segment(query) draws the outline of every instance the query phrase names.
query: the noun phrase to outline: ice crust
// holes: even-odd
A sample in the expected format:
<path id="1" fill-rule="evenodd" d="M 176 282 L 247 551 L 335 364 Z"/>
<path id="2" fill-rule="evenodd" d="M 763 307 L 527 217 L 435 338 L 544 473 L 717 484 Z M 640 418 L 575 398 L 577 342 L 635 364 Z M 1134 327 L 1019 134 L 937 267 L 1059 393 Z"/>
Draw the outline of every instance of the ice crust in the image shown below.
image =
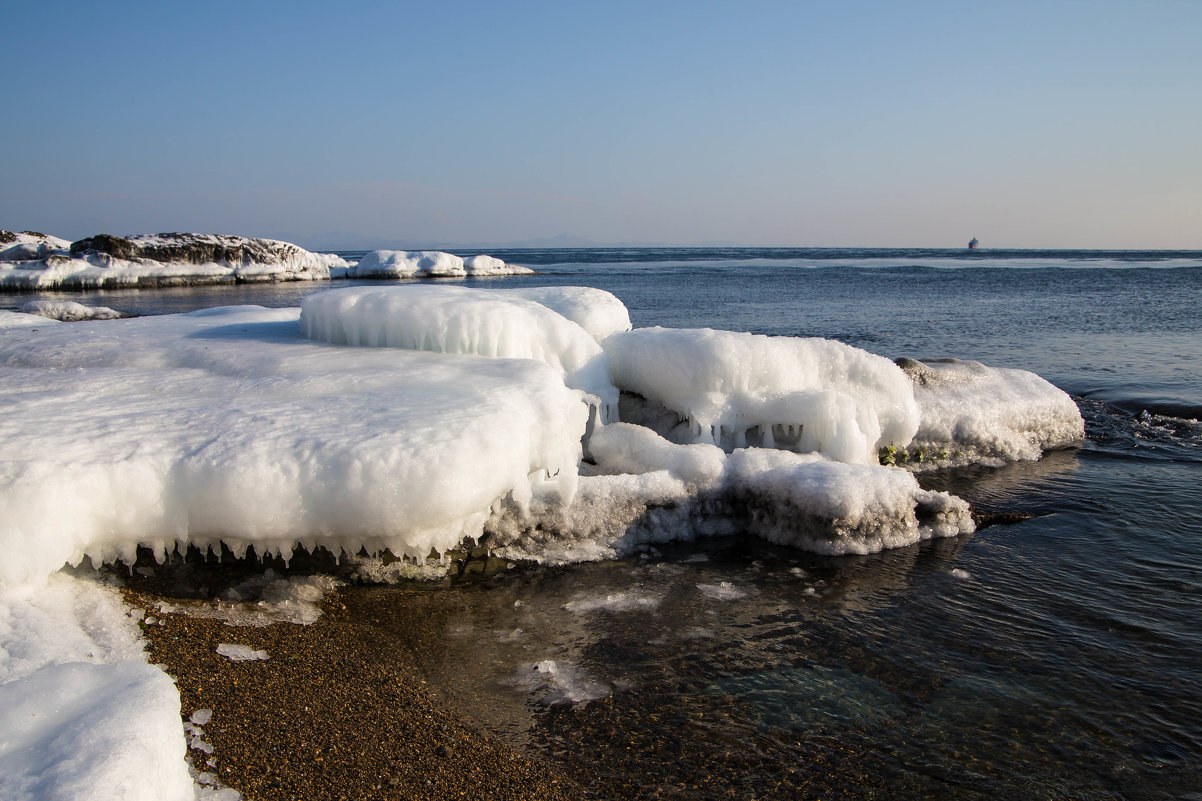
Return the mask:
<path id="1" fill-rule="evenodd" d="M 839 461 L 872 464 L 882 446 L 907 444 L 919 428 L 919 409 L 905 373 L 888 359 L 831 340 L 765 336 L 708 329 L 668 329 L 655 327 L 614 334 L 603 343 L 611 358 L 615 383 L 624 391 L 633 392 L 675 413 L 684 424 L 663 433 L 678 442 L 708 442 L 730 450 L 751 445 L 821 452 Z"/>

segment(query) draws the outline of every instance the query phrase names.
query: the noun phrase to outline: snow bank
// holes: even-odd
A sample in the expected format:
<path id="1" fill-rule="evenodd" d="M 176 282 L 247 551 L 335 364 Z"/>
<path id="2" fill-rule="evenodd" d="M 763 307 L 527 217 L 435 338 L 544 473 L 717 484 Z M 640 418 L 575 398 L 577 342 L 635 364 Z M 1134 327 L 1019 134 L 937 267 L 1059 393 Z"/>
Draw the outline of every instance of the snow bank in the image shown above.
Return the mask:
<path id="1" fill-rule="evenodd" d="M 533 273 L 528 268 L 507 264 L 501 260 L 487 255 L 479 255 L 464 259 L 453 254 L 437 251 L 409 251 L 377 250 L 366 253 L 357 264 L 350 267 L 347 272 L 348 278 L 399 278 L 474 277 L 525 274 Z"/>
<path id="2" fill-rule="evenodd" d="M 29 251 L 29 244 L 19 244 L 25 250 L 18 252 L 9 247 L 0 263 L 0 286 L 11 289 L 80 288 L 207 283 L 233 281 L 316 280 L 329 279 L 331 267 L 345 267 L 347 263 L 336 255 L 312 253 L 293 244 L 274 240 L 221 235 L 175 233 L 124 237 L 101 235 L 71 243 L 68 250 L 62 247 L 62 240 L 52 240 L 55 247 L 45 246 L 38 252 Z"/>
<path id="3" fill-rule="evenodd" d="M 300 327 L 310 339 L 337 344 L 536 360 L 551 366 L 563 376 L 567 385 L 593 395 L 608 413 L 616 410 L 618 395 L 609 378 L 609 360 L 593 337 L 578 325 L 541 304 L 513 294 L 454 286 L 409 285 L 382 287 L 359 287 L 314 293 L 303 300 Z"/>
<path id="4" fill-rule="evenodd" d="M 26 314 L 37 315 L 47 318 L 64 322 L 69 321 L 115 319 L 125 317 L 122 313 L 106 307 L 91 307 L 72 301 L 31 301 L 22 305 L 21 311 Z"/>
<path id="5" fill-rule="evenodd" d="M 113 589 L 63 575 L 52 575 L 42 584 L 0 590 L 0 744 L 0 797 L 14 801 L 106 798 L 154 801 L 193 801 L 196 792 L 185 761 L 185 744 L 178 693 L 172 680 L 159 669 L 146 664 L 136 622 Z"/>
<path id="6" fill-rule="evenodd" d="M 1078 407 L 1067 394 L 1034 373 L 1013 369 L 991 368 L 977 362 L 952 359 L 922 362 L 903 358 L 899 363 L 914 383 L 914 394 L 920 409 L 921 424 L 909 446 L 896 454 L 895 458 L 912 466 L 1028 460 L 1036 460 L 1047 450 L 1070 445 L 1084 440 L 1084 423 Z"/>
<path id="7" fill-rule="evenodd" d="M 133 559 L 138 542 L 162 552 L 186 543 L 289 554 L 297 544 L 425 557 L 479 535 L 494 503 L 504 498 L 522 507 L 537 493 L 572 495 L 588 412 L 579 392 L 566 388 L 559 372 L 532 359 L 457 357 L 394 349 L 337 347 L 306 341 L 298 329 L 299 311 L 236 307 L 179 315 L 8 329 L 0 348 L 0 554 L 0 583 L 26 581 L 88 556 L 94 560 Z"/>
<path id="8" fill-rule="evenodd" d="M 623 391 L 633 392 L 674 413 L 683 424 L 661 432 L 674 441 L 714 443 L 727 450 L 752 445 L 823 453 L 838 461 L 875 464 L 880 447 L 907 444 L 919 428 L 919 411 L 910 382 L 902 370 L 889 360 L 831 340 L 765 336 L 706 329 L 646 328 L 615 334 L 605 340 L 604 347 L 611 359 L 615 384 Z"/>

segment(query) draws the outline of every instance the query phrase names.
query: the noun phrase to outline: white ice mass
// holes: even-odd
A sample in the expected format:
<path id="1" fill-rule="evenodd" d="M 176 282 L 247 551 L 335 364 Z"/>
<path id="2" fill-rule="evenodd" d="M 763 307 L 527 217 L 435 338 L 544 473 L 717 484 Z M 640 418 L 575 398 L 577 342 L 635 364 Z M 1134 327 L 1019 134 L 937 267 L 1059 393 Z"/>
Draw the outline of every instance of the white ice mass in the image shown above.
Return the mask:
<path id="1" fill-rule="evenodd" d="M 188 545 L 283 554 L 322 546 L 347 555 L 386 550 L 418 560 L 480 538 L 505 555 L 549 562 L 610 558 L 658 542 L 741 532 L 826 554 L 865 553 L 973 530 L 967 504 L 954 496 L 922 490 L 910 470 L 880 465 L 879 457 L 922 451 L 956 460 L 1029 459 L 1083 437 L 1082 420 L 1070 398 L 1033 374 L 963 362 L 898 364 L 840 343 L 705 330 L 632 329 L 620 300 L 596 289 L 487 290 L 411 284 L 326 291 L 310 296 L 302 309 L 220 308 L 180 315 L 62 323 L 29 314 L 0 314 L 0 665 L 0 797 L 20 799 L 104 797 L 182 799 L 196 796 L 185 766 L 178 696 L 165 673 L 145 664 L 134 623 L 110 590 L 59 571 L 66 562 L 132 560 L 140 544 L 161 556 Z M 548 661 L 529 672 L 568 700 L 585 680 Z M 580 604 L 581 613 L 654 602 L 653 591 Z"/>

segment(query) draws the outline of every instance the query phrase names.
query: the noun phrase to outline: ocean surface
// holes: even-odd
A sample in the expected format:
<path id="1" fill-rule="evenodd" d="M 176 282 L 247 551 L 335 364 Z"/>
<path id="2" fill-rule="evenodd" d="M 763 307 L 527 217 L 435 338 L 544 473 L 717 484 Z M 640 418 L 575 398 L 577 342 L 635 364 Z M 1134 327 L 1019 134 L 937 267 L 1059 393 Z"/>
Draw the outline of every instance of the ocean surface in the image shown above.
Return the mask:
<path id="1" fill-rule="evenodd" d="M 538 275 L 470 281 L 472 286 L 588 285 L 611 291 L 627 305 L 636 326 L 702 327 L 834 339 L 889 357 L 957 358 L 1034 371 L 1073 395 L 1086 419 L 1087 443 L 1033 462 L 920 475 L 924 487 L 950 490 L 983 510 L 1012 514 L 1013 522 L 980 528 L 975 534 L 862 557 L 822 558 L 740 537 L 657 549 L 626 561 L 504 571 L 490 580 L 457 580 L 444 587 L 396 589 L 398 603 L 420 604 L 447 626 L 422 654 L 427 674 L 492 732 L 565 764 L 599 799 L 918 798 L 999 799 L 1202 799 L 1202 252 L 699 249 L 491 250 L 491 255 L 538 270 Z M 4 309 L 35 298 L 70 299 L 143 315 L 222 305 L 295 306 L 306 293 L 357 281 L 0 296 Z"/>

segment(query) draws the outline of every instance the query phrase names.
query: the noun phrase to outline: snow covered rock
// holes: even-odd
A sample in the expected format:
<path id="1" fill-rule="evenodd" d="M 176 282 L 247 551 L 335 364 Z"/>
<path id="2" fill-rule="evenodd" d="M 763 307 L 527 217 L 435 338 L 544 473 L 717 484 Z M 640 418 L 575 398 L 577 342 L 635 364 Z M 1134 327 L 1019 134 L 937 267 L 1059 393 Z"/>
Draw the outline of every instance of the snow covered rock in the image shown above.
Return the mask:
<path id="1" fill-rule="evenodd" d="M 312 253 L 292 244 L 274 240 L 218 235 L 171 233 L 120 237 L 103 234 L 71 243 L 68 251 L 58 247 L 40 254 L 16 254 L 23 258 L 0 261 L 0 286 L 18 289 L 61 287 L 78 288 L 289 280 L 329 279 L 331 267 L 344 267 L 347 262 L 334 255 Z"/>
<path id="2" fill-rule="evenodd" d="M 1084 423 L 1079 408 L 1065 392 L 1029 371 L 989 367 L 974 361 L 947 359 L 922 362 L 912 359 L 898 359 L 898 363 L 913 382 L 915 398 L 919 406 L 921 423 L 910 445 L 887 453 L 887 459 L 915 468 L 953 464 L 1031 460 L 1039 459 L 1046 450 L 1065 447 L 1084 440 Z"/>
<path id="3" fill-rule="evenodd" d="M 37 232 L 28 231 L 14 232 L 0 230 L 0 262 L 10 262 L 42 259 L 51 254 L 66 252 L 70 246 L 69 241 Z"/>

